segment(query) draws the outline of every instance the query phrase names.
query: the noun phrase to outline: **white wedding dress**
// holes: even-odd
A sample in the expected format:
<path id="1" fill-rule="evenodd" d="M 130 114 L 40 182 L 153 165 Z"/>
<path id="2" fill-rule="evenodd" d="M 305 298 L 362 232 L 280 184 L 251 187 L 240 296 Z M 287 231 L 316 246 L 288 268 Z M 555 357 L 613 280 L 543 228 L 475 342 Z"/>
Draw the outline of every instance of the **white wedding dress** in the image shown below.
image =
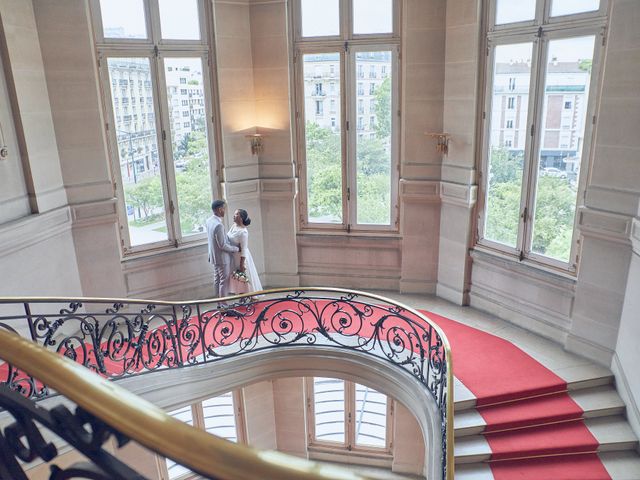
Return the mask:
<path id="1" fill-rule="evenodd" d="M 230 244 L 241 247 L 241 252 L 233 254 L 234 262 L 232 266 L 232 273 L 240 268 L 240 260 L 241 256 L 245 257 L 245 263 L 246 273 L 249 277 L 250 285 L 249 292 L 260 291 L 263 289 L 250 251 L 248 247 L 248 231 L 246 227 L 241 227 L 234 223 L 227 234 Z M 233 294 L 238 292 L 229 292 Z"/>

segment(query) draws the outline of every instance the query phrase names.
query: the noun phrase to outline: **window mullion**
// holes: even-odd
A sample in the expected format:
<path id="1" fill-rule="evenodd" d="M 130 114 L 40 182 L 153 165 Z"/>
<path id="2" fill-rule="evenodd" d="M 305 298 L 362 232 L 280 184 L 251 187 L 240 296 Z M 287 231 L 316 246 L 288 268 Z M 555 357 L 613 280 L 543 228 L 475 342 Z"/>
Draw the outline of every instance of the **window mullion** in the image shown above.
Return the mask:
<path id="1" fill-rule="evenodd" d="M 174 242 L 177 247 L 178 231 L 176 220 L 179 217 L 176 215 L 177 203 L 175 188 L 175 174 L 172 167 L 171 139 L 167 136 L 170 135 L 168 107 L 166 93 L 166 82 L 162 66 L 163 59 L 158 54 L 152 64 L 153 75 L 152 75 L 155 91 L 156 113 L 157 111 L 156 120 L 158 126 L 157 130 L 160 159 L 160 166 L 164 200 L 167 223 L 168 238 L 170 242 Z"/>
<path id="2" fill-rule="evenodd" d="M 350 197 L 354 193 L 351 184 L 351 177 L 349 163 L 351 130 L 354 128 L 351 104 L 352 93 L 351 92 L 351 80 L 352 76 L 351 59 L 348 47 L 341 52 L 341 66 L 342 70 L 341 77 L 341 104 L 343 127 L 341 130 L 341 153 L 342 175 L 342 190 L 343 224 L 348 230 L 351 224 L 351 216 Z"/>
<path id="3" fill-rule="evenodd" d="M 160 19 L 159 5 L 157 1 L 149 0 L 145 0 L 145 6 L 147 14 L 147 23 L 149 30 L 149 37 L 152 43 L 157 46 L 160 42 L 161 38 Z"/>
<path id="4" fill-rule="evenodd" d="M 355 446 L 355 424 L 356 420 L 355 391 L 355 384 L 352 382 L 345 381 L 345 426 L 346 424 L 345 433 L 346 433 L 345 440 L 346 446 L 349 451 L 353 450 Z"/>
<path id="5" fill-rule="evenodd" d="M 520 247 L 521 255 L 528 256 L 531 251 L 534 213 L 537 184 L 539 155 L 544 128 L 542 115 L 544 111 L 546 59 L 547 54 L 546 49 L 547 41 L 543 36 L 535 42 L 535 61 L 532 74 L 534 78 L 531 89 L 532 94 L 530 95 L 535 103 L 531 106 L 532 110 L 529 138 L 531 143 L 527 153 L 526 179 L 523 197 L 524 208 L 521 212 L 523 228 Z"/>
<path id="6" fill-rule="evenodd" d="M 346 80 L 345 88 L 346 110 L 348 115 L 347 120 L 350 128 L 345 132 L 346 136 L 345 141 L 345 158 L 344 167 L 346 176 L 347 194 L 345 198 L 347 210 L 346 222 L 349 230 L 356 224 L 356 203 L 357 195 L 356 172 L 356 161 L 355 157 L 356 149 L 357 115 L 356 76 L 355 55 L 353 49 L 347 48 L 345 55 L 345 61 L 347 66 L 345 78 Z"/>

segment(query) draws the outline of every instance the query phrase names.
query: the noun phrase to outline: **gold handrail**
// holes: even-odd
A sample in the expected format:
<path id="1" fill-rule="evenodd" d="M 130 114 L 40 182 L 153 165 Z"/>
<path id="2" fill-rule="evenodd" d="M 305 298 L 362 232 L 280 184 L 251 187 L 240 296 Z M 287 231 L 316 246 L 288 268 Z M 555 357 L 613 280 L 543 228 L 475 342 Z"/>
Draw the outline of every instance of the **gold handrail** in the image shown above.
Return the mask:
<path id="1" fill-rule="evenodd" d="M 62 356 L 53 353 L 13 333 L 0 329 L 0 358 L 48 385 L 90 413 L 142 445 L 203 475 L 224 479 L 263 479 L 267 478 L 311 480 L 336 479 L 363 479 L 368 478 L 337 467 L 316 463 L 273 451 L 260 451 L 226 441 L 178 421 L 153 404 L 106 380 L 82 366 Z M 257 295 L 266 295 L 299 291 L 342 293 L 366 297 L 402 308 L 429 324 L 441 338 L 447 367 L 446 430 L 446 461 L 447 471 L 446 480 L 454 480 L 454 417 L 453 368 L 449 341 L 441 328 L 416 309 L 379 295 L 353 290 L 328 287 L 302 287 L 296 288 L 280 288 L 221 298 L 182 302 L 117 298 L 83 297 L 0 297 L 0 304 L 15 303 L 43 303 L 66 302 L 178 306 L 237 301 Z"/>

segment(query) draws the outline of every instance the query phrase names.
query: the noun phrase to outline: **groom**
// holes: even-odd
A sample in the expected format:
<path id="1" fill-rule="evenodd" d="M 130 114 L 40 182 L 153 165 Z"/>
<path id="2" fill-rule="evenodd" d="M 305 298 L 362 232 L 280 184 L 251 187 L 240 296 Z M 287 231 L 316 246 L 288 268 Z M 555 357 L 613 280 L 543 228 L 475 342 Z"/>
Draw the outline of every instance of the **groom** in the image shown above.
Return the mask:
<path id="1" fill-rule="evenodd" d="M 212 204 L 213 215 L 206 222 L 206 226 L 207 230 L 209 263 L 213 265 L 214 269 L 214 293 L 219 298 L 228 296 L 229 282 L 231 273 L 232 258 L 230 254 L 241 251 L 238 247 L 231 245 L 228 241 L 224 226 L 222 220 L 225 214 L 226 204 L 225 200 L 215 200 Z"/>

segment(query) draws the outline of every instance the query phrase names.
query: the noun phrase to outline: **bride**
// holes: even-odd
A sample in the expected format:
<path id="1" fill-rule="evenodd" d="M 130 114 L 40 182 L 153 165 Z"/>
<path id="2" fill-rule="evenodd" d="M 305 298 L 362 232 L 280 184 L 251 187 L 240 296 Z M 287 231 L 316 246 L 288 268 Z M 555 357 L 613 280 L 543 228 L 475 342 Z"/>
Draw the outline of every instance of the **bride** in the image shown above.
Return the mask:
<path id="1" fill-rule="evenodd" d="M 233 219 L 234 223 L 227 234 L 230 243 L 240 247 L 240 252 L 234 254 L 234 262 L 232 272 L 240 271 L 245 273 L 249 279 L 248 289 L 244 288 L 240 291 L 233 291 L 241 289 L 233 287 L 238 285 L 238 282 L 230 281 L 230 293 L 248 293 L 262 290 L 262 286 L 250 251 L 248 247 L 248 232 L 247 227 L 251 222 L 246 210 L 239 209 L 234 212 Z"/>

